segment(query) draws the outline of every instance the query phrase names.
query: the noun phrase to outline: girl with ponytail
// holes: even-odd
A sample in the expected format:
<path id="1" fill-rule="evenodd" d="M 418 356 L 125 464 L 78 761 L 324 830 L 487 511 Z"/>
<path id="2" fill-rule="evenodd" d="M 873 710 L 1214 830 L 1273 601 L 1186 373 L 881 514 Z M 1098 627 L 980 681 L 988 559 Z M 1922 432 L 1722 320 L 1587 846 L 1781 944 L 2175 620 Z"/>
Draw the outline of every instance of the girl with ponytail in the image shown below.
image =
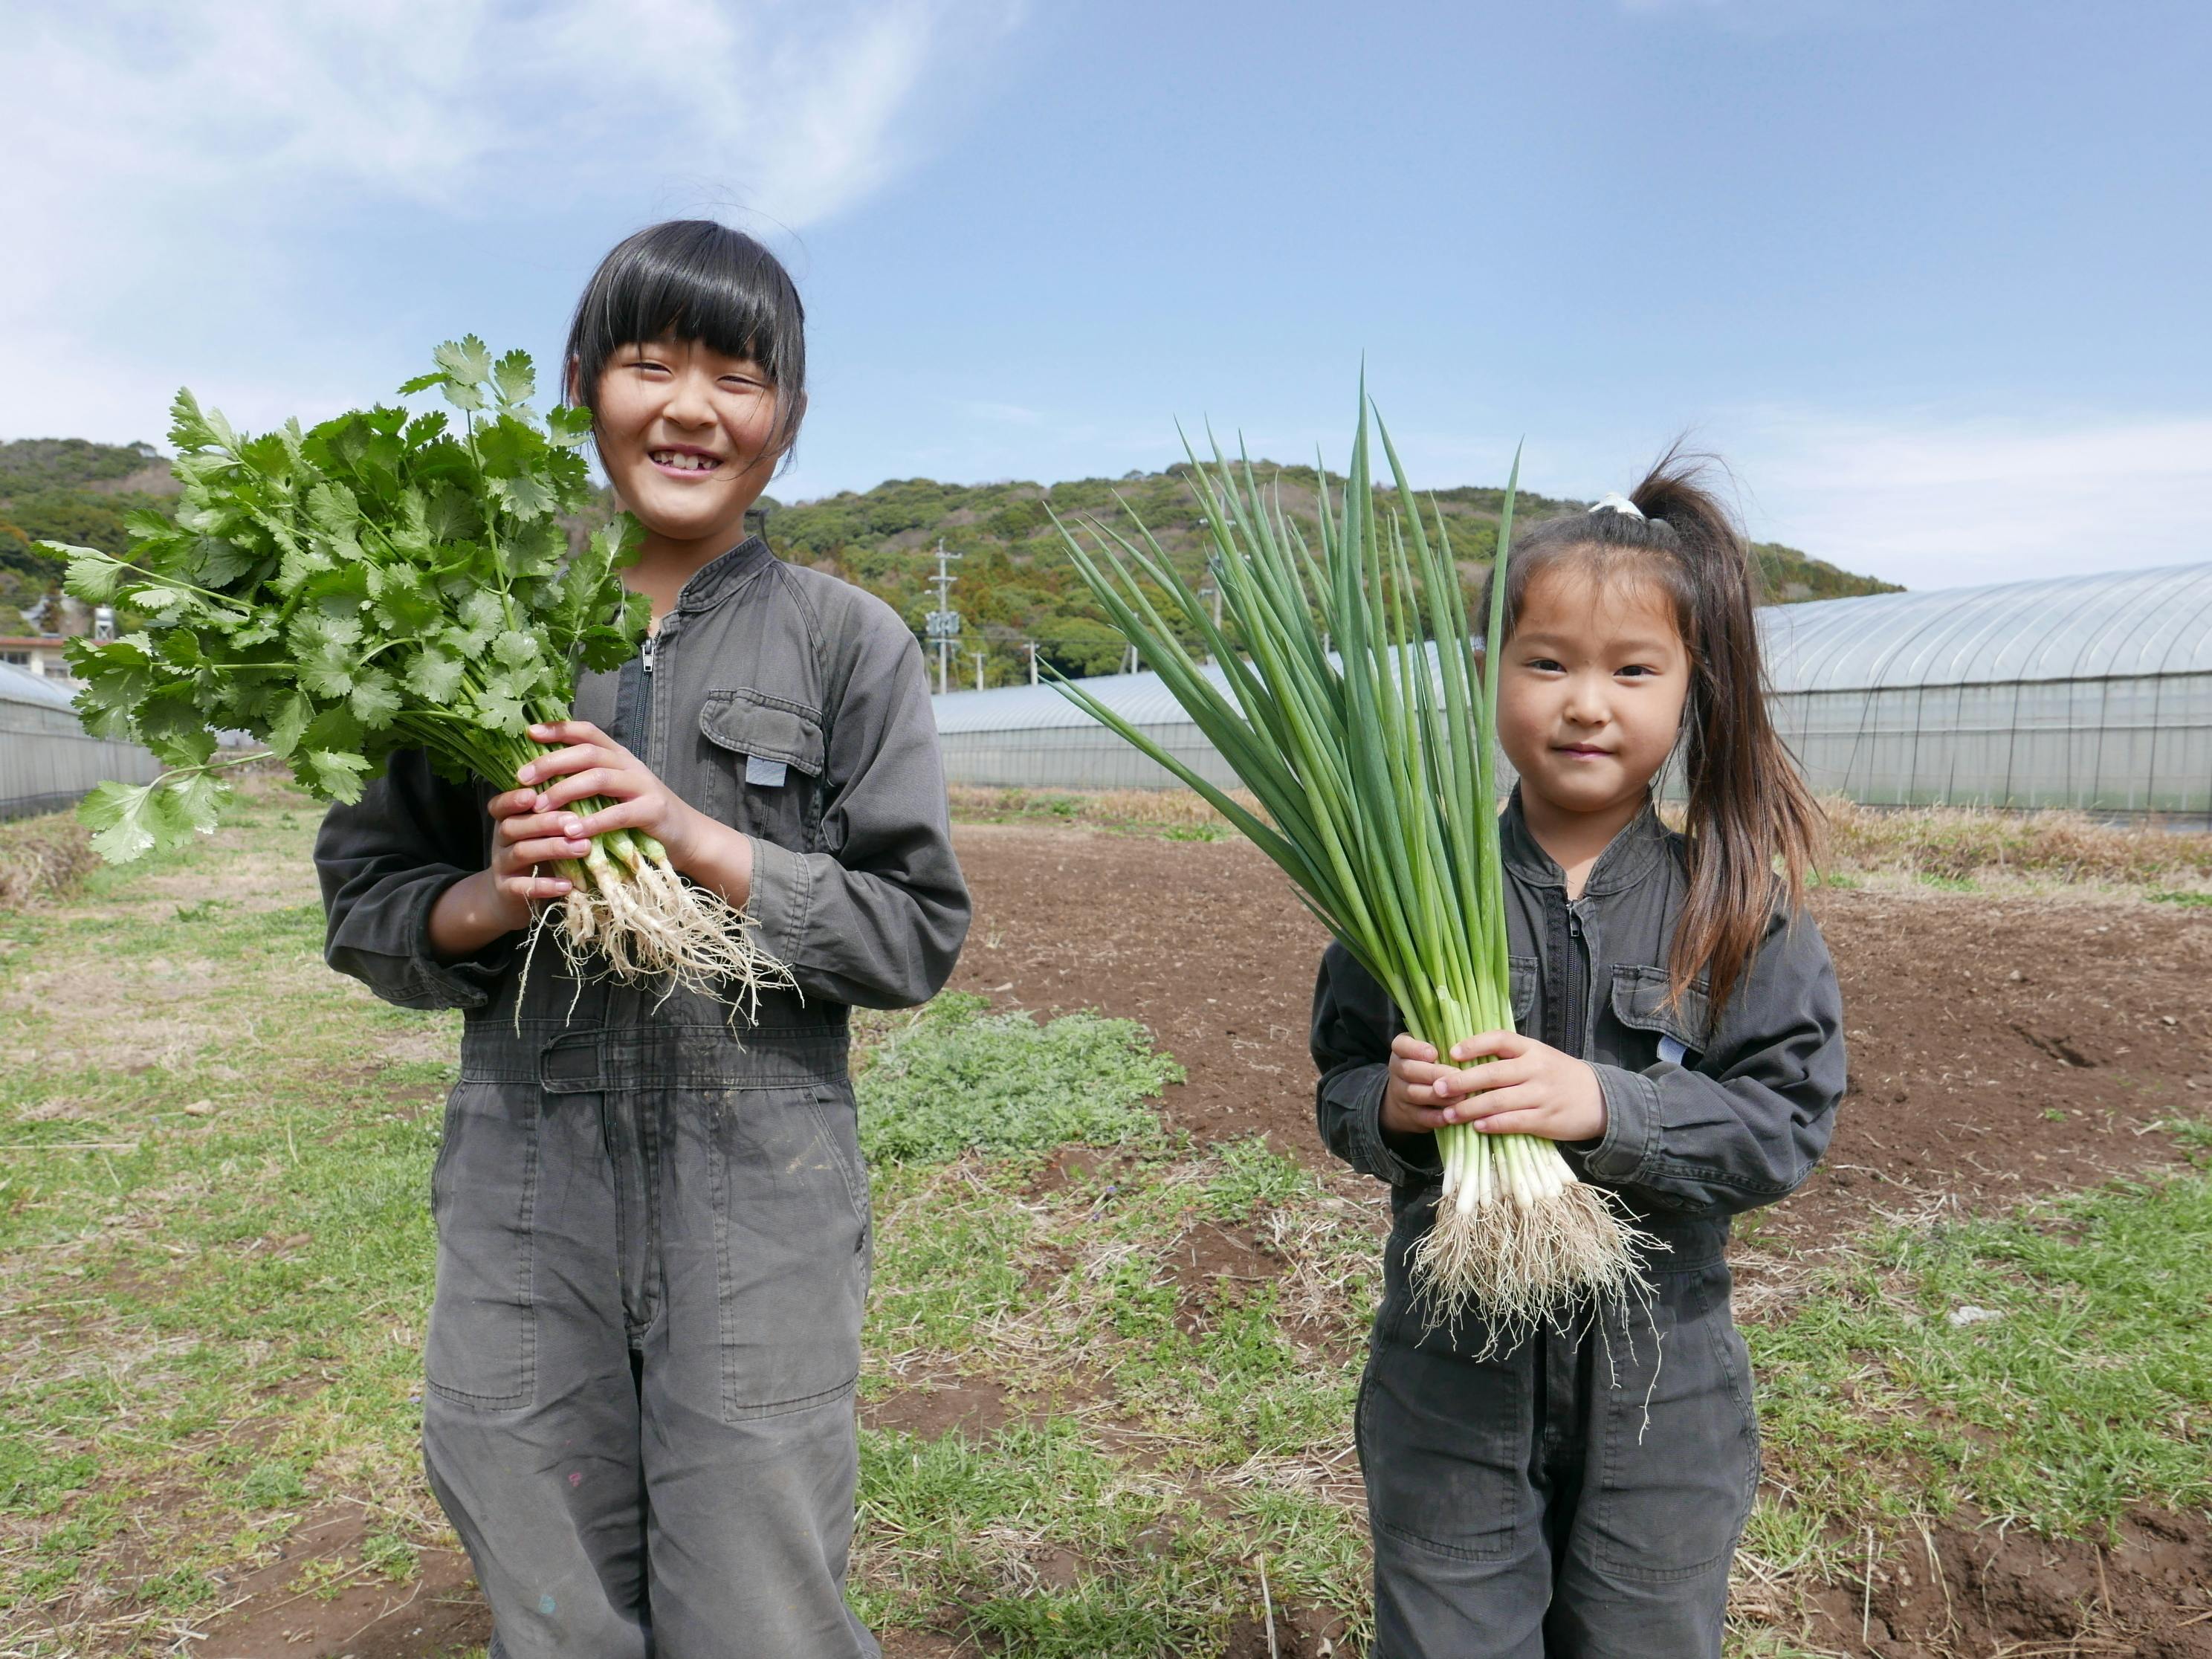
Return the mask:
<path id="1" fill-rule="evenodd" d="M 1758 1484 L 1758 1443 L 1747 1351 L 1732 1322 L 1725 1249 L 1732 1214 L 1786 1196 L 1825 1152 L 1845 1080 L 1841 1009 L 1832 959 L 1801 902 L 1820 815 L 1766 713 L 1757 623 L 1758 570 L 1744 537 L 1679 449 L 1666 455 L 1631 493 L 1524 532 L 1513 551 L 1498 653 L 1498 741 L 1520 778 L 1502 823 L 1516 1029 L 1479 1035 L 1443 1056 L 1408 1036 L 1386 994 L 1339 945 L 1323 957 L 1312 1030 L 1321 1132 L 1336 1154 L 1392 1186 L 1395 1224 L 1356 1425 L 1374 1534 L 1377 1659 L 1484 1656 L 1718 1659 L 1730 1560 Z M 1475 1321 L 1432 1327 L 1413 1292 L 1407 1263 L 1433 1218 L 1441 1178 L 1433 1131 L 1460 1122 L 1547 1137 L 1650 1239 L 1641 1307 L 1563 1309 L 1552 1327 L 1510 1345 Z M 1684 832 L 1668 831 L 1656 814 L 1652 787 L 1672 762 L 1688 797 Z"/>

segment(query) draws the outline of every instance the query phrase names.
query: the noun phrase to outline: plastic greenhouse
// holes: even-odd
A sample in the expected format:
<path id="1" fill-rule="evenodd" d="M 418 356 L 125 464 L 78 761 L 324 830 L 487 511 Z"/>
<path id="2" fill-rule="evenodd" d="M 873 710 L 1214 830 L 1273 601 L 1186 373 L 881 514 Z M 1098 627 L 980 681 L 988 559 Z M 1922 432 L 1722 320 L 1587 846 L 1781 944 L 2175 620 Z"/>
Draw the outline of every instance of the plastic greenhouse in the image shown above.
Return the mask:
<path id="1" fill-rule="evenodd" d="M 13 665 L 0 664 L 0 819 L 67 807 L 102 780 L 148 782 L 160 769 L 151 755 L 139 746 L 94 738 L 82 729 L 67 687 Z"/>
<path id="2" fill-rule="evenodd" d="M 1769 607 L 1760 614 L 1776 719 L 1816 789 L 1869 804 L 2059 807 L 2212 821 L 2212 562 L 2124 573 Z M 947 772 L 955 782 L 1036 787 L 1167 787 L 1175 780 L 1045 686 L 951 694 L 933 700 Z M 1152 673 L 1090 679 L 1088 687 L 1208 778 L 1230 785 L 1235 779 Z"/>

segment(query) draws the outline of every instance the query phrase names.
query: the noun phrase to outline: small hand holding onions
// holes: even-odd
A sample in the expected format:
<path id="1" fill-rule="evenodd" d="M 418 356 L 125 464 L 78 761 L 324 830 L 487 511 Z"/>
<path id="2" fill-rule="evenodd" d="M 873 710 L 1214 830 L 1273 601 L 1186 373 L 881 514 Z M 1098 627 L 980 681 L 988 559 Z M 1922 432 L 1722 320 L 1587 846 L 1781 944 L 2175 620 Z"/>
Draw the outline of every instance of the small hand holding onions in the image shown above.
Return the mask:
<path id="1" fill-rule="evenodd" d="M 1438 1063 L 1434 1048 L 1402 1033 L 1393 1042 L 1383 1116 L 1383 1127 L 1397 1133 L 1431 1133 L 1450 1123 L 1473 1123 L 1487 1133 L 1525 1133 L 1555 1141 L 1593 1141 L 1603 1137 L 1607 1119 L 1603 1095 L 1593 1067 L 1583 1060 L 1513 1030 L 1490 1031 L 1453 1045 L 1451 1066 Z"/>

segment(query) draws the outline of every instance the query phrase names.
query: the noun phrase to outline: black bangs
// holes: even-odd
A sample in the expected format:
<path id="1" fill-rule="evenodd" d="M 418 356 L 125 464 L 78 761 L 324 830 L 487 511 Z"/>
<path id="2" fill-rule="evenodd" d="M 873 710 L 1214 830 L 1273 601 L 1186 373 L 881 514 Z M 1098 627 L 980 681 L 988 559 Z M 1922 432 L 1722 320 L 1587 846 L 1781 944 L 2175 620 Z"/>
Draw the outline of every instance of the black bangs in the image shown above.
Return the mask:
<path id="1" fill-rule="evenodd" d="M 626 346 L 669 337 L 758 363 L 777 392 L 777 424 L 772 441 L 788 461 L 805 408 L 805 359 L 803 306 L 788 272 L 757 239 L 710 220 L 665 221 L 633 234 L 606 254 L 580 297 L 569 331 L 564 360 L 574 366 L 584 403 L 591 404 L 611 357 Z"/>

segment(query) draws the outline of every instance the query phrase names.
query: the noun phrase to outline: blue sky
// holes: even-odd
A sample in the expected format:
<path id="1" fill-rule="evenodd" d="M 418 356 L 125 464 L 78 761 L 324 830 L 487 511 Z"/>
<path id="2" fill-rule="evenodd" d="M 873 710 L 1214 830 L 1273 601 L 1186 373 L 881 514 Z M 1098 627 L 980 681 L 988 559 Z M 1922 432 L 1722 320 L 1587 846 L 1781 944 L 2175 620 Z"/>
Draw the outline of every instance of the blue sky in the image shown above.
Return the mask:
<path id="1" fill-rule="evenodd" d="M 1753 531 L 1918 587 L 2212 557 L 2212 228 L 2203 210 L 2212 178 L 2212 10 L 2186 0 L 2094 8 L 2016 0 L 1562 0 L 1548 6 L 836 0 L 608 6 L 573 0 L 139 7 L 29 1 L 0 43 L 0 100 L 19 126 L 0 205 L 18 233 L 0 284 L 0 434 L 159 438 L 167 394 L 184 382 L 250 426 L 383 396 L 439 339 L 467 330 L 551 357 L 579 284 L 608 244 L 653 217 L 709 211 L 760 232 L 789 259 L 810 304 L 813 405 L 787 500 L 917 474 L 957 481 L 1111 474 L 1174 459 L 1176 419 L 1243 433 L 1255 455 L 1341 455 L 1360 361 L 1420 483 L 1496 483 L 1523 435 L 1532 488 L 1584 497 L 1621 487 L 1678 431 L 1730 460 Z"/>

